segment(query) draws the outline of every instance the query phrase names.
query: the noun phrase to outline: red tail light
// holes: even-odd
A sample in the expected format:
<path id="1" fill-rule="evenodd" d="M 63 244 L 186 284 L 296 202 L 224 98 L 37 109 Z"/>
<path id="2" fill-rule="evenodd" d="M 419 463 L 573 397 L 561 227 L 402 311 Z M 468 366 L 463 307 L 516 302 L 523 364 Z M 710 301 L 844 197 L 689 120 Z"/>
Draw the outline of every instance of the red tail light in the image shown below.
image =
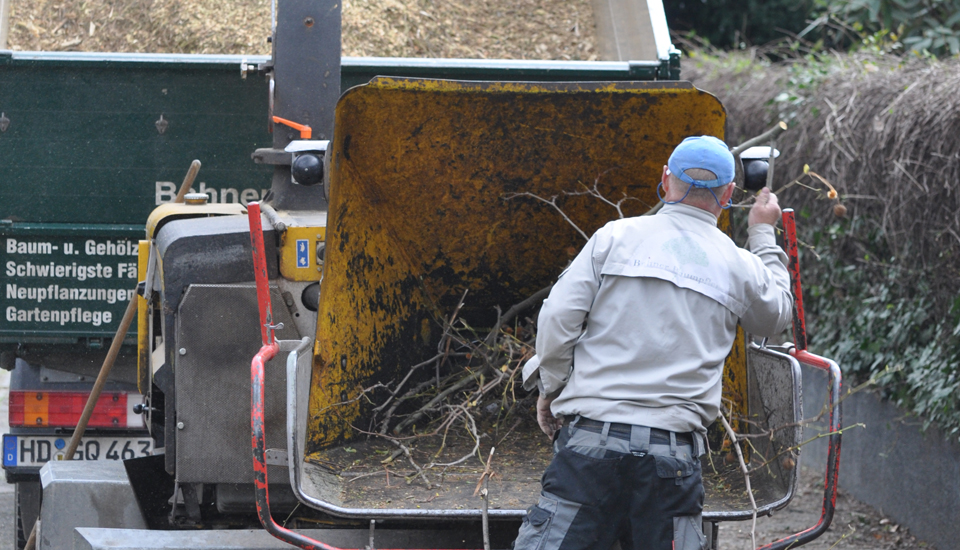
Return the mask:
<path id="1" fill-rule="evenodd" d="M 71 428 L 77 426 L 90 392 L 42 391 L 11 391 L 9 403 L 9 424 L 13 427 L 60 427 Z M 132 412 L 132 406 L 143 401 L 139 394 L 128 395 L 124 392 L 103 392 L 98 400 L 88 425 L 92 428 L 136 428 L 143 427 L 143 417 Z"/>

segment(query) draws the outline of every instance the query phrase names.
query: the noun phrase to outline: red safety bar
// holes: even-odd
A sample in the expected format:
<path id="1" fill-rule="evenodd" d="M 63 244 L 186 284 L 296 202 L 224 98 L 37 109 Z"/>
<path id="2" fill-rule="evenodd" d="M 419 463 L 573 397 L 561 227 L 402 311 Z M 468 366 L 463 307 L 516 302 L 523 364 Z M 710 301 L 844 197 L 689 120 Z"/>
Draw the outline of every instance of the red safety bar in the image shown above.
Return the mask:
<path id="1" fill-rule="evenodd" d="M 832 360 L 815 355 L 806 350 L 807 344 L 800 275 L 795 219 L 795 212 L 791 209 L 783 209 L 784 242 L 788 259 L 788 270 L 790 274 L 792 291 L 794 298 L 794 329 L 795 347 L 789 351 L 800 363 L 827 371 L 829 375 L 830 392 L 829 399 L 829 428 L 828 451 L 822 510 L 818 523 L 805 530 L 761 547 L 757 550 L 783 550 L 800 546 L 817 538 L 828 529 L 832 521 L 835 510 L 840 459 L 842 419 L 842 409 L 840 400 L 841 382 L 841 372 L 838 365 Z"/>
<path id="2" fill-rule="evenodd" d="M 270 512 L 266 455 L 264 402 L 264 365 L 279 352 L 279 346 L 274 337 L 274 329 L 260 208 L 259 202 L 252 202 L 247 205 L 259 311 L 259 320 L 261 325 L 262 347 L 252 360 L 251 367 L 251 416 L 254 480 L 258 516 L 262 525 L 272 536 L 306 550 L 341 550 L 282 527 L 275 522 Z"/>
<path id="3" fill-rule="evenodd" d="M 253 467 L 255 474 L 255 491 L 258 517 L 265 530 L 273 536 L 287 543 L 306 550 L 344 550 L 305 536 L 285 528 L 276 523 L 270 511 L 269 498 L 265 435 L 264 365 L 279 353 L 279 345 L 275 339 L 273 320 L 262 227 L 260 206 L 258 202 L 252 202 L 247 205 L 248 213 L 261 328 L 262 346 L 251 362 L 251 420 L 253 459 Z"/>
<path id="4" fill-rule="evenodd" d="M 796 233 L 795 212 L 789 208 L 782 212 L 782 221 L 784 229 L 784 243 L 788 260 L 788 269 L 791 280 L 791 289 L 794 301 L 793 318 L 794 344 L 798 350 L 807 350 L 807 342 L 799 262 L 798 243 Z"/>

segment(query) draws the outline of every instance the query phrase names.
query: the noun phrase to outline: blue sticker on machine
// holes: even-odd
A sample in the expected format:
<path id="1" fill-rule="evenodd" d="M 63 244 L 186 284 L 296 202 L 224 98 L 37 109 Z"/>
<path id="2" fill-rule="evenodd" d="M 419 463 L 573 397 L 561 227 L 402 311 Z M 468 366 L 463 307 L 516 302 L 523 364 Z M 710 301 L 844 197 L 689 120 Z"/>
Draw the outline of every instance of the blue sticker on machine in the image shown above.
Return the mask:
<path id="1" fill-rule="evenodd" d="M 309 267 L 308 247 L 309 243 L 309 239 L 299 239 L 296 241 L 297 249 L 297 268 L 304 268 Z"/>
<path id="2" fill-rule="evenodd" d="M 17 436 L 7 434 L 3 434 L 3 463 L 4 467 L 13 467 L 17 466 Z"/>

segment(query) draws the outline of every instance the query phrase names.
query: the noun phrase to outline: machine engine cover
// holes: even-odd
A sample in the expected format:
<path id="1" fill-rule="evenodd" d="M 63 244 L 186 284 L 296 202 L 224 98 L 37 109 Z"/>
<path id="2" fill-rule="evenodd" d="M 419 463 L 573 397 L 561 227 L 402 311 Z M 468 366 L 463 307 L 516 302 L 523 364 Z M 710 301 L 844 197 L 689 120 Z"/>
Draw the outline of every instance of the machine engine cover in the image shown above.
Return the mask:
<path id="1" fill-rule="evenodd" d="M 181 422 L 184 427 L 176 430 L 176 480 L 182 483 L 251 483 L 254 478 L 250 440 L 250 362 L 261 346 L 258 309 L 255 286 L 251 284 L 206 285 L 193 284 L 188 287 L 180 304 L 177 319 L 177 345 L 180 351 L 174 368 L 178 427 Z M 285 354 L 280 354 L 266 365 L 266 423 L 267 443 L 270 448 L 285 448 L 286 419 L 285 414 Z M 277 287 L 271 287 L 271 296 L 275 321 L 285 326 L 275 332 L 278 339 L 299 341 L 300 336 Z M 270 467 L 270 478 L 282 482 L 287 480 L 286 468 Z"/>

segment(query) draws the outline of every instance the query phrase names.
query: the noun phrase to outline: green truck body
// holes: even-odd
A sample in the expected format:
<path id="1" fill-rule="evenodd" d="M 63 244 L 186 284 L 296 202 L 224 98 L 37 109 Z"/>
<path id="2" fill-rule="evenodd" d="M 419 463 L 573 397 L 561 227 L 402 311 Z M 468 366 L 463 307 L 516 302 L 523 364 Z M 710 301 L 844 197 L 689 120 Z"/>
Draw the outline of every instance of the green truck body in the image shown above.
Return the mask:
<path id="1" fill-rule="evenodd" d="M 146 218 L 158 204 L 172 201 L 192 159 L 204 164 L 192 189 L 210 195 L 210 203 L 244 203 L 261 198 L 270 187 L 272 166 L 255 164 L 250 155 L 255 149 L 271 146 L 267 83 L 256 74 L 243 78 L 240 65 L 266 63 L 267 57 L 188 55 L 0 52 L 0 215 L 3 315 L 0 319 L 0 343 L 9 362 L 18 347 L 80 344 L 97 349 L 115 332 L 136 279 L 136 242 L 143 237 Z M 366 58 L 343 58 L 341 80 L 343 91 L 379 75 L 466 80 L 523 81 L 610 81 L 678 79 L 678 59 L 657 63 L 511 61 Z"/>

